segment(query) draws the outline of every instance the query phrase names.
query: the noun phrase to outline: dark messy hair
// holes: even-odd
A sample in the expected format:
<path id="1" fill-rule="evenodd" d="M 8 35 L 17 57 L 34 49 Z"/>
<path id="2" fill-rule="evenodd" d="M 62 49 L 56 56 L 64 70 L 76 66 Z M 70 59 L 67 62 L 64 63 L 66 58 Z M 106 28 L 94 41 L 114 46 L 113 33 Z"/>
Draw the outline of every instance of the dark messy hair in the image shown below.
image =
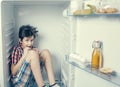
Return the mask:
<path id="1" fill-rule="evenodd" d="M 35 38 L 38 31 L 37 31 L 35 27 L 28 25 L 22 25 L 19 29 L 19 37 L 22 41 L 24 37 L 27 37 L 34 36 L 34 38 Z"/>

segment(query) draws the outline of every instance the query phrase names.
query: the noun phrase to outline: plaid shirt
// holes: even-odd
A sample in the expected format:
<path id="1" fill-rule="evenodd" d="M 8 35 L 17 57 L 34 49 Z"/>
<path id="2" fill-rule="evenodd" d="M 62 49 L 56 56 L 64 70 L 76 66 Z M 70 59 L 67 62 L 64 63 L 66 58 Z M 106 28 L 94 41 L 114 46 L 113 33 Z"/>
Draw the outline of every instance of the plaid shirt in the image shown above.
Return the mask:
<path id="1" fill-rule="evenodd" d="M 17 72 L 15 76 L 14 74 L 12 77 L 12 80 L 14 87 L 32 87 L 34 83 L 34 81 L 32 80 L 34 80 L 30 67 L 28 62 L 24 60 L 21 66 Z M 22 57 L 23 51 L 23 50 L 20 44 L 17 44 L 13 49 L 13 51 L 11 56 L 12 62 L 11 60 L 12 64 L 17 64 L 21 57 Z"/>
<path id="2" fill-rule="evenodd" d="M 22 58 L 23 50 L 21 46 L 20 43 L 18 44 L 15 46 L 14 45 L 13 51 L 11 56 L 12 60 L 12 64 L 18 64 L 16 63 L 20 60 L 21 56 Z"/>

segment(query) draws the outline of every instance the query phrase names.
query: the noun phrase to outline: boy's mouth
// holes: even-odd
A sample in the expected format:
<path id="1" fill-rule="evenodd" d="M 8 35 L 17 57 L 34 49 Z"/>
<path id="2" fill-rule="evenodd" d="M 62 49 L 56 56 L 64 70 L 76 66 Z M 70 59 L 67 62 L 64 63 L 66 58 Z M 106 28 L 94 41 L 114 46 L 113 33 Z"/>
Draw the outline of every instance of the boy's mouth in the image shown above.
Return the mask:
<path id="1" fill-rule="evenodd" d="M 32 48 L 32 46 L 28 46 L 26 47 Z"/>

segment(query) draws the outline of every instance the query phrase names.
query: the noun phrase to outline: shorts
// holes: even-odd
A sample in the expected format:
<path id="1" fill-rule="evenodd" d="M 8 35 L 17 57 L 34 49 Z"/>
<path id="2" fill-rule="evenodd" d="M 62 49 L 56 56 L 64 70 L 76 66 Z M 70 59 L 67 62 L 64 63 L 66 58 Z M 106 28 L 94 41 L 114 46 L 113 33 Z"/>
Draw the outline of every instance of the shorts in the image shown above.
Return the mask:
<path id="1" fill-rule="evenodd" d="M 14 86 L 15 87 L 34 87 L 34 84 L 36 84 L 34 77 L 31 70 L 30 65 L 26 60 L 24 60 L 21 66 L 17 72 L 16 75 L 12 76 L 12 79 L 11 79 Z M 40 61 L 41 71 L 43 69 L 44 63 L 42 60 Z"/>

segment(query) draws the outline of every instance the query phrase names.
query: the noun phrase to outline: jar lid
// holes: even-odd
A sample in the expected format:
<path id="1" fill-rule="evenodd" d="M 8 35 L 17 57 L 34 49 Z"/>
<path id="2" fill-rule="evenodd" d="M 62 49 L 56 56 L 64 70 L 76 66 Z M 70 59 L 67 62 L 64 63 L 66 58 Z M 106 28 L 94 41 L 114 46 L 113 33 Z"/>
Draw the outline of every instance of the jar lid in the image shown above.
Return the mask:
<path id="1" fill-rule="evenodd" d="M 101 42 L 99 41 L 93 41 L 92 46 L 94 48 L 101 48 Z"/>

